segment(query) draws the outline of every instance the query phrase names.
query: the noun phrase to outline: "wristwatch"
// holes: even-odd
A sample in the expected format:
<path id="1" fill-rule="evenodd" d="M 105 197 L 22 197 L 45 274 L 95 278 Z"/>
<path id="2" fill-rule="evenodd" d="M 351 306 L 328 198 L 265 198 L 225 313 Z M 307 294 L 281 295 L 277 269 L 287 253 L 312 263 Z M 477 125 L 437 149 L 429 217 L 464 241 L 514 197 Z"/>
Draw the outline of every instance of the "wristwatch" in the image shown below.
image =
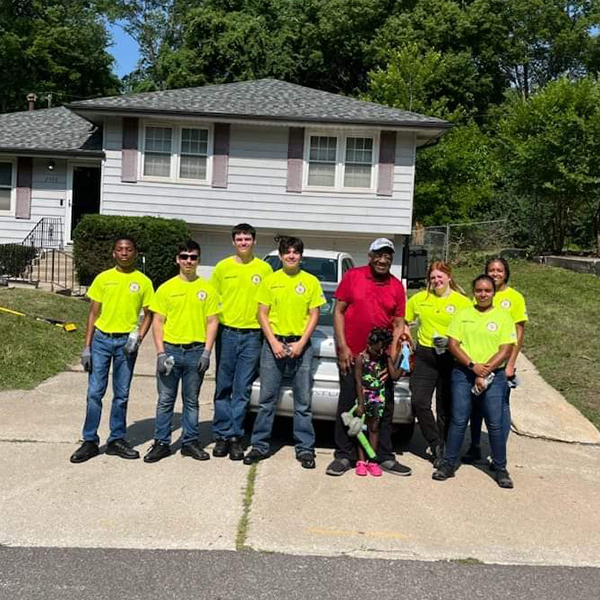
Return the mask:
<path id="1" fill-rule="evenodd" d="M 474 370 L 475 363 L 471 361 L 470 361 L 467 366 L 468 369 L 472 371 Z"/>

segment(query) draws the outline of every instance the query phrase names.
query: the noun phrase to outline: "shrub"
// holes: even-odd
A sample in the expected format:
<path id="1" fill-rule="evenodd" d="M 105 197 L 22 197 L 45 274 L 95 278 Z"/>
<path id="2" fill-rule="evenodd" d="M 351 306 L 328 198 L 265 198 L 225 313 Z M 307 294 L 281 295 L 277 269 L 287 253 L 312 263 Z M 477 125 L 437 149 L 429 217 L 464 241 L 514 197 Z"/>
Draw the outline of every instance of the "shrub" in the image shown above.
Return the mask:
<path id="1" fill-rule="evenodd" d="M 26 245 L 16 244 L 0 244 L 0 275 L 7 275 L 10 277 L 18 278 L 22 277 L 36 256 L 37 252 L 35 247 Z"/>
<path id="2" fill-rule="evenodd" d="M 90 285 L 95 276 L 114 265 L 112 254 L 115 240 L 120 236 L 130 237 L 136 242 L 139 253 L 146 259 L 143 268 L 141 258 L 138 267 L 146 273 L 156 287 L 177 273 L 177 267 L 173 261 L 177 250 L 177 244 L 189 238 L 191 234 L 186 223 L 181 220 L 152 217 L 136 217 L 101 215 L 86 215 L 81 220 L 73 232 L 74 252 L 74 262 L 79 282 L 83 285 Z"/>

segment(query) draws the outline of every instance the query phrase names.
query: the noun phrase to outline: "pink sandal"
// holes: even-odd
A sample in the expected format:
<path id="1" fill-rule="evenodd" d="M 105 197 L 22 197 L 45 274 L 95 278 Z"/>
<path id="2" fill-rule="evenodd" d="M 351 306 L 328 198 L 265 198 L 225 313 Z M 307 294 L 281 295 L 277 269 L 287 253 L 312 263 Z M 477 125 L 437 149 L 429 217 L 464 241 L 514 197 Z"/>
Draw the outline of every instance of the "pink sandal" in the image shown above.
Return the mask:
<path id="1" fill-rule="evenodd" d="M 375 477 L 381 477 L 382 475 L 382 471 L 378 463 L 374 462 L 367 462 L 366 465 L 366 471 L 371 475 Z"/>
<path id="2" fill-rule="evenodd" d="M 359 459 L 356 464 L 355 472 L 357 476 L 366 476 L 368 473 L 368 464 L 364 461 L 360 461 Z"/>

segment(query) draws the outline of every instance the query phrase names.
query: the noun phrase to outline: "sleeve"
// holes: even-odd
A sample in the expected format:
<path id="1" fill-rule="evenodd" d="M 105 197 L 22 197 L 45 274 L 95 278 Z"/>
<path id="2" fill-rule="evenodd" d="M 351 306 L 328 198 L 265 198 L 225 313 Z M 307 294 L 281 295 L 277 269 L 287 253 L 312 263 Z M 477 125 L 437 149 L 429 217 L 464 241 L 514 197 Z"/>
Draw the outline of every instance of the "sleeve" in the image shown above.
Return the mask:
<path id="1" fill-rule="evenodd" d="M 403 285 L 401 281 L 397 280 L 396 300 L 396 304 L 394 313 L 394 317 L 405 317 L 406 307 L 406 293 Z"/>
<path id="2" fill-rule="evenodd" d="M 326 303 L 326 302 L 320 282 L 315 278 L 313 287 L 312 285 L 311 296 L 309 302 L 309 309 L 316 308 L 321 306 Z"/>
<path id="3" fill-rule="evenodd" d="M 409 299 L 406 306 L 406 311 L 405 318 L 408 323 L 416 321 L 418 315 L 416 309 L 417 299 L 419 298 L 419 294 L 416 294 Z"/>
<path id="4" fill-rule="evenodd" d="M 352 280 L 354 277 L 353 273 L 354 269 L 351 269 L 345 273 L 343 277 L 334 294 L 335 299 L 349 304 L 352 302 Z"/>
<path id="5" fill-rule="evenodd" d="M 516 292 L 514 296 L 513 303 L 510 313 L 514 323 L 528 322 L 528 318 L 525 300 L 521 293 Z"/>
<path id="6" fill-rule="evenodd" d="M 211 275 L 210 281 L 209 281 L 212 286 L 217 292 L 218 294 L 222 294 L 221 281 L 221 270 L 219 264 L 217 264 L 214 269 Z"/>
<path id="7" fill-rule="evenodd" d="M 511 344 L 517 344 L 517 336 L 515 324 L 509 316 L 505 313 L 508 318 L 504 319 L 501 325 L 500 338 L 500 345 Z"/>
<path id="8" fill-rule="evenodd" d="M 272 293 L 268 284 L 268 277 L 260 284 L 256 293 L 255 300 L 259 303 L 267 306 L 271 306 L 273 302 L 273 298 Z"/>
<path id="9" fill-rule="evenodd" d="M 154 295 L 151 302 L 149 307 L 152 312 L 165 316 L 167 315 L 167 311 L 166 300 L 163 288 L 163 286 L 160 286 Z"/>
<path id="10" fill-rule="evenodd" d="M 462 323 L 461 312 L 463 311 L 458 311 L 451 320 L 446 332 L 446 336 L 454 339 L 461 343 L 462 340 Z"/>
<path id="11" fill-rule="evenodd" d="M 151 280 L 147 279 L 145 282 L 144 290 L 142 300 L 142 305 L 144 308 L 149 307 L 152 301 L 154 293 L 153 286 Z"/>
<path id="12" fill-rule="evenodd" d="M 87 292 L 87 296 L 90 300 L 101 303 L 102 301 L 102 292 L 103 288 L 102 283 L 102 274 L 98 274 L 94 279 L 90 287 Z"/>
<path id="13" fill-rule="evenodd" d="M 221 299 L 219 294 L 215 288 L 212 285 L 207 291 L 208 295 L 206 307 L 206 313 L 205 313 L 207 317 L 212 316 L 218 314 L 222 312 L 222 308 Z"/>

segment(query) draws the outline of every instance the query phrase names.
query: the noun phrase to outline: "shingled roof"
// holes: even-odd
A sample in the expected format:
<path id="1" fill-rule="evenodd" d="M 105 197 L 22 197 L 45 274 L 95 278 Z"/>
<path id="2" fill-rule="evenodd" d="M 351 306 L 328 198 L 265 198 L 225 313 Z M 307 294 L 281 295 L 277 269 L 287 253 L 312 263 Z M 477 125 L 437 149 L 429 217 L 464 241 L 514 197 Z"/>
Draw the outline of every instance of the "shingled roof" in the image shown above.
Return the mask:
<path id="1" fill-rule="evenodd" d="M 0 152 L 17 152 L 21 154 L 37 154 L 102 156 L 102 144 L 101 133 L 88 121 L 64 107 L 0 114 Z"/>
<path id="2" fill-rule="evenodd" d="M 189 115 L 260 120 L 352 124 L 383 126 L 396 126 L 444 129 L 449 126 L 448 122 L 436 118 L 342 96 L 272 79 L 263 79 L 244 82 L 125 95 L 74 102 L 68 107 L 82 114 L 115 112 L 126 113 L 185 114 Z"/>

